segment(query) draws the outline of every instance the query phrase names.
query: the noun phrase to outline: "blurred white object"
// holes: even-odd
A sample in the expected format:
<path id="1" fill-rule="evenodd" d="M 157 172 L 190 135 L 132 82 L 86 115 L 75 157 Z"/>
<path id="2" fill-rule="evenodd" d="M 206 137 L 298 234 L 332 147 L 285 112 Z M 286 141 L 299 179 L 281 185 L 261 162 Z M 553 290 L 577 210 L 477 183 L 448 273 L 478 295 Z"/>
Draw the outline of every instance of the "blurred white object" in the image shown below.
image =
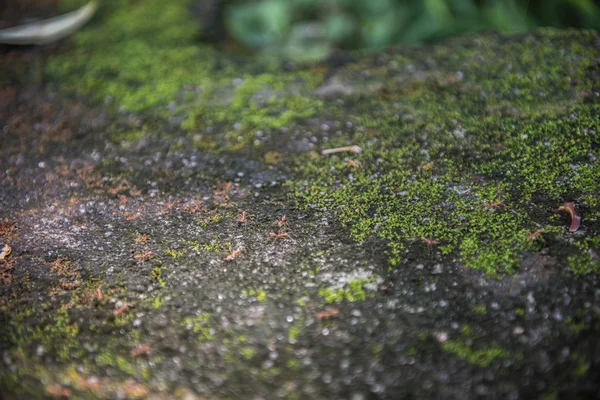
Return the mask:
<path id="1" fill-rule="evenodd" d="M 96 0 L 92 0 L 86 5 L 76 10 L 51 18 L 42 20 L 35 22 L 0 30 L 0 43 L 18 45 L 40 45 L 50 43 L 66 37 L 74 32 L 91 19 L 97 9 L 98 5 Z"/>

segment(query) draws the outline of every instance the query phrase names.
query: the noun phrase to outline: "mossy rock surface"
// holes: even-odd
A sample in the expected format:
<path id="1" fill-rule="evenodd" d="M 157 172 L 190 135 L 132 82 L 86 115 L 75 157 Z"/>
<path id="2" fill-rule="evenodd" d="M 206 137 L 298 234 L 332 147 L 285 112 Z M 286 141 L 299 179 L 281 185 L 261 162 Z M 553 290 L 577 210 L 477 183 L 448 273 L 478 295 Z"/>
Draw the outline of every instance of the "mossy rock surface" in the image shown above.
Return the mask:
<path id="1" fill-rule="evenodd" d="M 0 56 L 0 121 L 3 133 L 0 154 L 0 332 L 0 391 L 8 398 L 279 398 L 591 398 L 598 393 L 599 372 L 600 178 L 600 37 L 596 32 L 544 30 L 517 36 L 481 35 L 455 39 L 433 46 L 338 54 L 319 64 L 298 64 L 231 54 L 197 42 L 197 26 L 184 1 L 163 2 L 105 1 L 97 18 L 69 41 L 49 49 L 6 49 Z M 576 230 L 569 213 L 558 209 L 570 202 L 581 220 Z M 322 155 L 322 150 L 354 146 L 361 150 Z"/>

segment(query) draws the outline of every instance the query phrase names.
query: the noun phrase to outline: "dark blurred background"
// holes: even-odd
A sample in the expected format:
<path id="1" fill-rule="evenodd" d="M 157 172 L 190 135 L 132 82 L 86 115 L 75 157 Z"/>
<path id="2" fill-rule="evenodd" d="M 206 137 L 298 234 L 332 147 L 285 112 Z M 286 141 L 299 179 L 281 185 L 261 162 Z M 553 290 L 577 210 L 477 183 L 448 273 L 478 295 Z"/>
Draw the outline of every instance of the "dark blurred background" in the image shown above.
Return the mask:
<path id="1" fill-rule="evenodd" d="M 600 25 L 600 2 L 592 0 L 190 0 L 190 9 L 198 18 L 200 40 L 231 45 L 259 53 L 281 55 L 298 59 L 318 59 L 326 56 L 334 49 L 378 48 L 395 44 L 418 44 L 468 32 L 495 31 L 506 33 L 519 33 L 542 27 L 599 29 Z M 35 17 L 52 7 L 64 10 L 86 4 L 87 0 L 0 0 L 0 27 L 9 26 L 24 16 Z M 103 0 L 105 10 L 114 1 L 143 3 L 143 0 Z M 165 7 L 169 7 L 169 1 L 165 1 Z"/>
<path id="2" fill-rule="evenodd" d="M 204 40 L 221 41 L 228 37 L 245 47 L 267 53 L 283 54 L 297 58 L 321 58 L 334 49 L 378 48 L 395 44 L 416 44 L 474 31 L 497 31 L 507 33 L 517 33 L 531 30 L 541 26 L 562 28 L 571 27 L 597 29 L 600 25 L 600 4 L 592 0 L 361 0 L 207 0 L 193 2 L 194 11 L 203 21 L 203 36 Z"/>

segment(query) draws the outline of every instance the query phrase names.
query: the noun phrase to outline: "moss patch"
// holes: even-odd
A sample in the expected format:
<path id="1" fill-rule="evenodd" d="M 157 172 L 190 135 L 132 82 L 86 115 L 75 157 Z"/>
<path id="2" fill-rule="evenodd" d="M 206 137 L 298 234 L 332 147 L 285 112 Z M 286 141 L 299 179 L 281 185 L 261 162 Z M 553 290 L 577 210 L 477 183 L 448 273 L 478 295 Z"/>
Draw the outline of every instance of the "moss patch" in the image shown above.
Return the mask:
<path id="1" fill-rule="evenodd" d="M 269 143 L 273 135 L 286 137 L 290 126 L 310 130 L 309 117 L 337 120 L 339 131 L 313 135 L 325 147 L 350 144 L 362 147 L 360 156 L 314 157 L 314 153 L 289 158 L 297 177 L 289 186 L 301 207 L 334 211 L 360 242 L 373 235 L 388 241 L 391 266 L 402 264 L 405 250 L 424 246 L 429 254 L 453 254 L 468 267 L 484 271 L 491 277 L 513 272 L 519 267 L 522 252 L 538 251 L 565 234 L 565 221 L 555 210 L 568 200 L 585 210 L 583 230 L 592 228 L 584 223 L 599 218 L 598 166 L 599 108 L 594 94 L 597 70 L 594 32 L 543 31 L 543 40 L 532 34 L 519 41 L 505 41 L 495 36 L 481 37 L 468 46 L 431 46 L 431 59 L 422 60 L 419 53 L 406 49 L 374 63 L 365 61 L 337 71 L 345 93 L 368 93 L 344 95 L 341 101 L 324 101 L 314 90 L 326 84 L 327 65 L 286 71 L 272 61 L 244 60 L 242 68 L 210 47 L 196 42 L 197 23 L 187 11 L 185 0 L 178 0 L 165 7 L 161 1 L 152 0 L 142 3 L 108 2 L 97 22 L 76 35 L 74 47 L 49 60 L 46 73 L 64 89 L 87 94 L 125 110 L 140 112 L 152 110 L 152 115 L 181 121 L 180 126 L 200 149 L 213 152 L 251 148 L 263 150 L 265 163 L 274 163 L 282 159 Z M 598 273 L 598 240 L 585 239 L 584 233 L 563 246 L 555 255 L 566 261 L 574 274 Z M 156 21 L 149 29 L 147 21 Z"/>
<path id="2" fill-rule="evenodd" d="M 442 48 L 433 48 L 437 73 L 422 80 L 413 79 L 408 86 L 388 86 L 365 101 L 346 99 L 347 125 L 358 127 L 327 146 L 358 145 L 363 151 L 358 155 L 344 154 L 325 157 L 305 157 L 297 168 L 306 178 L 289 184 L 303 209 L 334 210 L 356 239 L 364 241 L 373 236 L 387 240 L 392 267 L 403 263 L 406 249 L 432 255 L 456 254 L 467 267 L 485 271 L 490 277 L 513 272 L 519 267 L 521 253 L 541 250 L 547 242 L 568 236 L 570 243 L 554 254 L 565 262 L 568 253 L 571 271 L 576 274 L 598 272 L 597 244 L 594 223 L 584 224 L 577 235 L 567 232 L 568 222 L 556 210 L 564 202 L 575 201 L 578 208 L 585 211 L 584 220 L 596 221 L 600 212 L 598 205 L 599 188 L 590 177 L 598 172 L 596 160 L 600 143 L 599 106 L 591 97 L 594 86 L 590 73 L 593 69 L 595 52 L 586 50 L 585 44 L 595 36 L 583 34 L 582 41 L 560 51 L 551 43 L 537 43 L 535 53 L 524 48 L 535 40 L 533 36 L 521 44 L 486 41 L 452 55 Z M 478 63 L 462 62 L 456 71 L 456 60 L 470 60 L 476 58 Z M 406 65 L 406 57 L 394 59 L 397 64 Z M 528 55 L 517 60 L 515 54 Z M 487 54 L 493 47 L 495 55 Z"/>
<path id="3" fill-rule="evenodd" d="M 508 357 L 508 353 L 500 347 L 492 347 L 477 349 L 473 348 L 473 346 L 461 341 L 448 341 L 441 346 L 446 351 L 453 353 L 472 364 L 487 368 L 493 362 L 498 359 L 503 359 Z"/>
<path id="4" fill-rule="evenodd" d="M 332 289 L 327 288 L 319 290 L 318 295 L 324 299 L 326 303 L 338 303 L 344 300 L 351 302 L 359 301 L 367 299 L 371 294 L 364 290 L 364 284 L 375 281 L 373 280 L 368 280 L 364 279 L 362 280 L 351 281 L 346 284 L 344 288 Z"/>
<path id="5" fill-rule="evenodd" d="M 188 11 L 188 0 L 175 0 L 166 7 L 160 0 L 150 0 L 142 3 L 115 1 L 105 1 L 95 22 L 74 36 L 74 46 L 61 55 L 50 58 L 45 73 L 53 80 L 61 82 L 63 90 L 87 94 L 98 101 L 111 105 L 122 111 L 137 112 L 152 110 L 155 116 L 181 120 L 180 129 L 190 133 L 199 148 L 215 151 L 223 148 L 238 149 L 251 145 L 260 145 L 260 141 L 254 141 L 254 130 L 278 129 L 314 115 L 324 104 L 306 91 L 319 86 L 323 76 L 309 71 L 281 72 L 278 62 L 257 62 L 253 73 L 241 72 L 229 57 L 225 57 L 210 46 L 197 42 L 198 23 Z M 217 125 L 222 127 L 225 134 L 220 142 L 202 129 Z M 136 133 L 124 133 L 115 135 L 115 141 L 130 140 Z"/>

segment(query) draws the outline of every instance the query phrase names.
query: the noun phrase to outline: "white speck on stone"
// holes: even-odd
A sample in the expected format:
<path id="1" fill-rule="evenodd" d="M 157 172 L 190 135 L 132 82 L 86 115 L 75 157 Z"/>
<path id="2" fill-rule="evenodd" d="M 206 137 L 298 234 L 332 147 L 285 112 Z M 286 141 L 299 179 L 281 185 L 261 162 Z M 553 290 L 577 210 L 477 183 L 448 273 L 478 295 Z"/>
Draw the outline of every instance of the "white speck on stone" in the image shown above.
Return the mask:
<path id="1" fill-rule="evenodd" d="M 436 340 L 440 343 L 445 343 L 448 339 L 448 334 L 445 332 L 438 332 L 435 334 Z"/>
<path id="2" fill-rule="evenodd" d="M 520 335 L 524 333 L 524 328 L 520 326 L 515 326 L 513 329 L 513 334 L 518 335 Z"/>
<path id="3" fill-rule="evenodd" d="M 436 291 L 437 287 L 435 282 L 431 282 L 431 283 L 425 285 L 424 287 L 424 291 L 427 292 L 431 292 Z"/>

